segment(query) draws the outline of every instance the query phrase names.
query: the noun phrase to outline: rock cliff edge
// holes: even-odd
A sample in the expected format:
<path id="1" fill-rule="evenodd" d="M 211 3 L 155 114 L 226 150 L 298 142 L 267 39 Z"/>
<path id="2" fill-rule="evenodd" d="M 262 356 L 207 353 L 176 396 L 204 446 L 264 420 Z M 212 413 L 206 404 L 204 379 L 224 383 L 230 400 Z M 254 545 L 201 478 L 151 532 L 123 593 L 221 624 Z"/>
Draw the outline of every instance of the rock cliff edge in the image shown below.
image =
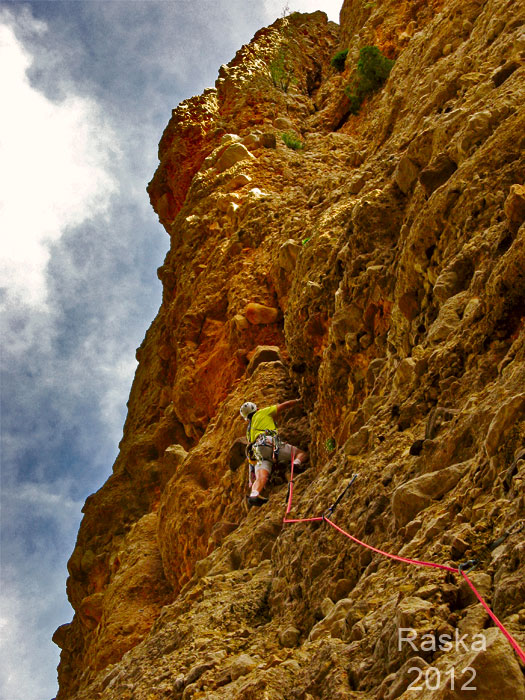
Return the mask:
<path id="1" fill-rule="evenodd" d="M 401 564 L 358 546 L 324 523 L 282 525 L 289 473 L 276 474 L 266 506 L 247 510 L 240 405 L 248 399 L 262 406 L 300 396 L 302 405 L 286 415 L 281 434 L 310 453 L 310 469 L 295 477 L 292 515 L 311 518 L 327 511 L 355 473 L 359 474 L 332 517 L 339 526 L 380 550 L 455 567 L 474 556 L 483 559 L 471 578 L 509 632 L 525 648 L 525 543 L 522 531 L 486 548 L 525 516 L 525 167 L 525 39 L 523 6 L 509 0 L 345 0 L 337 26 L 322 12 L 289 15 L 257 33 L 218 74 L 216 85 L 176 107 L 159 143 L 159 166 L 148 187 L 151 203 L 170 237 L 171 247 L 159 272 L 164 301 L 140 348 L 120 452 L 108 482 L 87 499 L 66 585 L 75 619 L 57 630 L 53 639 L 61 648 L 58 700 L 260 700 L 409 700 L 453 700 L 470 678 L 476 700 L 525 699 L 524 667 L 461 577 L 446 571 Z M 384 85 L 367 95 L 355 115 L 345 88 L 354 79 L 361 47 L 374 46 L 395 63 Z M 467 634 L 469 648 L 427 642 Z M 335 53 L 349 49 L 341 71 L 331 64 Z M 407 628 L 416 633 L 416 643 L 404 642 Z"/>

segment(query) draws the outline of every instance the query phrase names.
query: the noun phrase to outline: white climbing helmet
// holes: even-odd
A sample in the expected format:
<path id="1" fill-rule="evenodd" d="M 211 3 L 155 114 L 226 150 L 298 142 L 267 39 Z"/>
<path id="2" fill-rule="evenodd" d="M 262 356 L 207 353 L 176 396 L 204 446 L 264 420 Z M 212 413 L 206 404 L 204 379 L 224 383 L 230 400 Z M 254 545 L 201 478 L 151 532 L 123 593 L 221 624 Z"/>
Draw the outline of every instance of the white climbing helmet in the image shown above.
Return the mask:
<path id="1" fill-rule="evenodd" d="M 251 402 L 246 402 L 241 406 L 240 411 L 240 415 L 245 419 L 243 420 L 248 420 L 249 416 L 253 413 L 257 411 L 257 407 L 255 403 Z"/>

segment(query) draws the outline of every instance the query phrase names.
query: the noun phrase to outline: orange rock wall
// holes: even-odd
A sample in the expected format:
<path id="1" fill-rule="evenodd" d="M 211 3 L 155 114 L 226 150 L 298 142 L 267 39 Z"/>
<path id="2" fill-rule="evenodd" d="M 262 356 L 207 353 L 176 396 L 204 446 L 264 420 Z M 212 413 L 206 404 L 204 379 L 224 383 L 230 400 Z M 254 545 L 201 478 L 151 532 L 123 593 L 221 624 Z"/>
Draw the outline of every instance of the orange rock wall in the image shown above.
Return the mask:
<path id="1" fill-rule="evenodd" d="M 281 428 L 284 438 L 310 452 L 310 468 L 295 479 L 295 512 L 317 516 L 333 503 L 354 471 L 360 475 L 336 513 L 338 524 L 378 548 L 457 566 L 524 516 L 525 369 L 524 342 L 525 253 L 523 63 L 525 49 L 518 3 L 447 0 L 369 3 L 346 0 L 338 27 L 322 13 L 289 16 L 258 32 L 220 72 L 214 88 L 177 106 L 161 139 L 158 168 L 147 191 L 170 237 L 170 249 L 158 273 L 163 286 L 163 303 L 137 354 L 138 365 L 119 454 L 110 480 L 87 500 L 66 586 L 76 617 L 54 634 L 62 649 L 59 700 L 193 698 L 226 699 L 409 698 L 410 668 L 475 668 L 479 700 L 493 700 L 495 687 L 502 696 L 525 699 L 523 673 L 510 648 L 460 581 L 442 572 L 399 566 L 357 547 L 326 526 L 282 527 L 287 474 L 275 474 L 267 506 L 247 511 L 239 407 L 245 399 L 264 405 L 300 396 L 303 406 L 287 414 Z M 525 554 L 522 537 L 511 536 L 485 560 L 474 580 L 513 634 L 525 645 Z M 352 117 L 343 87 L 352 79 L 361 46 L 375 44 L 397 61 L 384 87 L 365 99 L 359 114 Z M 403 626 L 428 634 L 486 631 L 487 649 L 479 653 L 399 650 L 396 637 Z M 329 63 L 334 53 L 349 48 L 345 70 L 339 74 Z M 297 151 L 284 145 L 282 132 L 294 133 L 304 146 Z M 278 61 L 283 67 L 287 90 L 269 72 Z M 444 689 L 424 693 L 425 700 L 452 698 Z"/>

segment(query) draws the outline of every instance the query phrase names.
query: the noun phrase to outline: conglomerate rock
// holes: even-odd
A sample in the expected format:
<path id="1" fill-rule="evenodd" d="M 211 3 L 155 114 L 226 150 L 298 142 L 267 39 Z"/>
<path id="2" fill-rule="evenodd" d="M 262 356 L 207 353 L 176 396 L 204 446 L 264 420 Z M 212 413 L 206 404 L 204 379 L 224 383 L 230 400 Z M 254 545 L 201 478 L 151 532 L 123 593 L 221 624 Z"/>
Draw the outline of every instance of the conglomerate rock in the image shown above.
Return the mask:
<path id="1" fill-rule="evenodd" d="M 466 683 L 478 699 L 525 698 L 524 668 L 459 574 L 398 563 L 364 549 L 324 522 L 282 524 L 289 472 L 274 474 L 267 506 L 249 511 L 246 505 L 247 472 L 242 463 L 244 429 L 238 407 L 247 399 L 264 406 L 298 396 L 303 404 L 284 416 L 282 437 L 310 453 L 310 468 L 294 478 L 292 517 L 310 518 L 325 514 L 356 472 L 358 476 L 331 517 L 339 527 L 380 550 L 455 567 L 472 557 L 482 560 L 471 579 L 511 634 L 525 647 L 525 543 L 518 524 L 525 514 L 525 361 L 524 56 L 523 8 L 520 3 L 500 0 L 344 1 L 339 28 L 322 13 L 292 14 L 259 31 L 219 73 L 216 86 L 176 107 L 160 143 L 158 169 L 148 187 L 151 202 L 170 236 L 171 247 L 159 272 L 164 302 L 141 347 L 119 454 L 110 480 L 87 500 L 66 587 L 76 616 L 53 637 L 62 649 L 59 700 L 260 699 L 270 700 L 459 698 Z M 396 63 L 383 87 L 367 97 L 355 116 L 343 89 L 352 79 L 361 47 L 374 44 Z M 342 73 L 329 64 L 336 51 L 349 48 Z M 468 644 L 439 645 L 440 635 L 453 639 L 467 634 Z"/>

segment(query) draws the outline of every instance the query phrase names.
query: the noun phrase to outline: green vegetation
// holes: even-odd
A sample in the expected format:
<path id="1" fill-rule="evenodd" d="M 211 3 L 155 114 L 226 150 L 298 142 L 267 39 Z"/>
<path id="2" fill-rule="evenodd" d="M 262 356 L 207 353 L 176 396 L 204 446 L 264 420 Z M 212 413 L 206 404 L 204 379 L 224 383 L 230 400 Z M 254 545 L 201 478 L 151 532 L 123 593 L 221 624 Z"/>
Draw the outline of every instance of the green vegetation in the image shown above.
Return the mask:
<path id="1" fill-rule="evenodd" d="M 327 439 L 325 443 L 325 447 L 326 451 L 330 453 L 330 452 L 334 451 L 336 446 L 336 442 L 334 438 L 332 437 Z"/>
<path id="2" fill-rule="evenodd" d="M 335 54 L 331 60 L 331 64 L 338 72 L 342 72 L 344 69 L 347 56 L 348 52 L 348 48 L 340 51 Z"/>
<path id="3" fill-rule="evenodd" d="M 309 237 L 302 239 L 302 245 L 304 246 L 308 245 L 306 244 L 312 239 Z"/>
<path id="4" fill-rule="evenodd" d="M 296 150 L 301 150 L 304 146 L 297 136 L 297 135 L 291 132 L 284 132 L 281 136 L 283 141 L 287 147 Z"/>
<path id="5" fill-rule="evenodd" d="M 380 88 L 387 79 L 395 61 L 387 58 L 382 54 L 376 46 L 365 46 L 360 51 L 356 74 L 350 84 L 346 86 L 345 93 L 350 101 L 350 114 L 358 114 L 361 105 L 365 97 Z"/>
<path id="6" fill-rule="evenodd" d="M 287 94 L 287 92 L 291 82 L 296 81 L 286 62 L 284 51 L 281 49 L 277 57 L 269 65 L 270 75 L 274 86 L 280 89 Z"/>

